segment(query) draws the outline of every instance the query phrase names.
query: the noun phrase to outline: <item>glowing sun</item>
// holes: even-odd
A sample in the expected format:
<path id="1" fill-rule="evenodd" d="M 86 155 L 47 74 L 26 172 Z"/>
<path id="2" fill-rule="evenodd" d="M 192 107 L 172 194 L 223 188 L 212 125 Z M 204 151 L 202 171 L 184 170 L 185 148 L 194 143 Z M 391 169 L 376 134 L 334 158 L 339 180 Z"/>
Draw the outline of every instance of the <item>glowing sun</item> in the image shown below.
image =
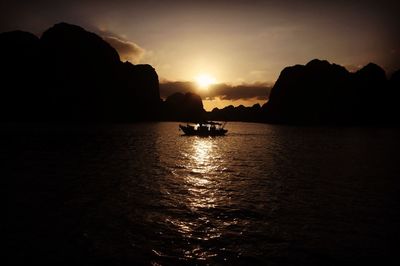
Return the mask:
<path id="1" fill-rule="evenodd" d="M 196 77 L 196 82 L 199 87 L 205 89 L 209 87 L 210 85 L 215 84 L 216 80 L 215 78 L 207 74 L 201 74 Z"/>

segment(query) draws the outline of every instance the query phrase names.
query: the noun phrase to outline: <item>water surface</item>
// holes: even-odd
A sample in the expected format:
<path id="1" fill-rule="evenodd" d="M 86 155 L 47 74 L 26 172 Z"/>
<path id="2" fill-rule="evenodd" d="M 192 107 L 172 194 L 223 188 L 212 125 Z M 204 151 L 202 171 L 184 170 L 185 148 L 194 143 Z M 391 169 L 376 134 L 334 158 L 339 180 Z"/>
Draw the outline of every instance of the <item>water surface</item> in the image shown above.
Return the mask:
<path id="1" fill-rule="evenodd" d="M 2 144 L 0 158 L 2 162 L 3 193 L 6 198 L 6 218 L 4 222 L 7 259 L 14 262 L 38 261 L 48 263 L 97 263 L 176 264 L 266 264 L 273 265 L 308 264 L 334 264 L 352 262 L 388 262 L 396 257 L 399 235 L 399 133 L 399 129 L 293 127 L 246 123 L 228 123 L 229 134 L 224 137 L 181 137 L 177 123 L 150 123 L 145 124 L 106 126 L 9 127 L 2 129 Z"/>

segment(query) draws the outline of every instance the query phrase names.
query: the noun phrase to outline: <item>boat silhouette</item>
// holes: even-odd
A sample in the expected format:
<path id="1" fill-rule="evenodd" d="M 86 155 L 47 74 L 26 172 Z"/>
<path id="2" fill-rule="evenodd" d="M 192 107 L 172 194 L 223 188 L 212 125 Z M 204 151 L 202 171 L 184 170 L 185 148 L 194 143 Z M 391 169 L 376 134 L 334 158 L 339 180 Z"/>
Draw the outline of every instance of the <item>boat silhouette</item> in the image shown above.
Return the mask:
<path id="1" fill-rule="evenodd" d="M 222 136 L 224 135 L 229 131 L 223 127 L 226 125 L 226 121 L 225 123 L 221 123 L 210 121 L 206 121 L 208 122 L 203 122 L 193 125 L 189 124 L 185 125 L 179 125 L 179 129 L 183 131 L 185 136 L 186 135 L 208 136 Z"/>

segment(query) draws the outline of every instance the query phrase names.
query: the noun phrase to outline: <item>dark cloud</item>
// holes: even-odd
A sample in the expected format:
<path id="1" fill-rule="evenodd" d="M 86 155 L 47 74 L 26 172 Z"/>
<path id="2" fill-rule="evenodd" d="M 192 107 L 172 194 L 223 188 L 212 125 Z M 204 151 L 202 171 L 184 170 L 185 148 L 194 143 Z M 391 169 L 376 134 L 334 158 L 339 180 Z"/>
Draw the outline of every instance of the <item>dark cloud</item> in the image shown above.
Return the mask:
<path id="1" fill-rule="evenodd" d="M 106 41 L 117 50 L 119 54 L 122 61 L 129 61 L 133 63 L 139 63 L 145 52 L 145 49 L 144 49 L 135 43 L 131 41 L 127 40 L 122 37 L 110 32 L 100 31 L 99 33 L 105 41 Z"/>
<path id="2" fill-rule="evenodd" d="M 222 84 L 217 84 L 210 86 L 208 98 L 220 97 L 223 100 L 234 100 L 245 99 L 256 98 L 259 100 L 266 100 L 270 90 L 271 86 L 265 83 L 242 84 L 234 86 L 229 84 L 221 83 Z"/>
<path id="3" fill-rule="evenodd" d="M 206 90 L 198 88 L 195 82 L 183 82 L 179 81 L 173 82 L 167 82 L 169 81 L 160 83 L 160 89 L 161 97 L 165 98 L 173 93 L 178 92 L 193 92 L 198 94 L 204 99 L 213 99 L 217 97 L 223 100 L 240 100 L 251 99 L 266 100 L 270 90 L 272 86 L 266 83 L 259 83 L 247 84 L 233 85 L 222 83 L 212 85 Z"/>

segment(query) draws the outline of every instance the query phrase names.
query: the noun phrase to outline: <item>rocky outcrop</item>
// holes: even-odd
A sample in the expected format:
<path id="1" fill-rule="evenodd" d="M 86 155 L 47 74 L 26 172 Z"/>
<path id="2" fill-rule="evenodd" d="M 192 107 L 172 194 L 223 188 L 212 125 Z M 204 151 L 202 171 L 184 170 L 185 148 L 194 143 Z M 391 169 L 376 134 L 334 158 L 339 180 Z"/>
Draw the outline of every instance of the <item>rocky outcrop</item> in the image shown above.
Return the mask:
<path id="1" fill-rule="evenodd" d="M 28 121 L 35 118 L 35 110 L 39 107 L 38 102 L 43 95 L 43 88 L 36 88 L 39 83 L 40 67 L 40 40 L 34 35 L 27 32 L 17 31 L 0 33 L 0 88 L 1 92 L 0 97 L 0 120 L 10 122 L 16 119 L 20 121 Z"/>
<path id="2" fill-rule="evenodd" d="M 117 98 L 111 102 L 115 103 L 112 110 L 118 110 L 114 116 L 122 118 L 131 114 L 140 115 L 141 120 L 152 120 L 159 119 L 161 103 L 159 88 L 159 83 L 158 76 L 154 68 L 149 65 L 134 65 L 128 62 L 126 62 L 120 66 L 117 73 L 120 84 L 118 93 L 114 93 L 111 97 Z M 130 119 L 127 116 L 124 120 Z"/>
<path id="3" fill-rule="evenodd" d="M 100 37 L 77 26 L 64 23 L 59 23 L 44 32 L 40 39 L 29 33 L 16 32 L 0 34 L 0 44 L 2 59 L 0 63 L 3 68 L 9 69 L 7 75 L 2 75 L 1 79 L 8 81 L 3 83 L 3 90 L 11 90 L 14 94 L 7 94 L 2 97 L 10 105 L 21 106 L 21 100 L 31 102 L 29 106 L 25 104 L 20 108 L 21 114 L 12 111 L 0 114 L 1 118 L 13 121 L 38 120 L 53 122 L 124 122 L 157 119 L 160 101 L 157 72 L 150 65 L 133 65 L 127 62 L 121 62 L 117 51 Z"/>
<path id="4" fill-rule="evenodd" d="M 354 73 L 348 72 L 344 67 L 324 61 L 314 59 L 304 66 L 300 65 L 285 68 L 281 73 L 270 94 L 269 100 L 262 108 L 264 121 L 276 123 L 299 124 L 349 124 L 353 125 L 376 124 L 390 124 L 399 122 L 399 118 L 393 109 L 392 97 L 394 96 L 393 91 L 389 89 L 388 82 L 383 69 L 376 65 L 371 63 Z"/>
<path id="5" fill-rule="evenodd" d="M 200 96 L 196 94 L 189 92 L 185 94 L 178 92 L 171 95 L 167 98 L 163 104 L 162 111 L 162 117 L 164 120 L 175 121 L 184 121 L 193 122 L 204 121 L 206 113 L 203 107 L 202 100 Z"/>
<path id="6" fill-rule="evenodd" d="M 208 120 L 227 121 L 240 121 L 257 122 L 261 120 L 260 114 L 261 106 L 258 104 L 254 104 L 254 105 L 250 107 L 246 107 L 242 105 L 235 107 L 231 105 L 223 108 L 222 109 L 216 108 L 215 108 L 210 112 L 208 114 Z"/>

